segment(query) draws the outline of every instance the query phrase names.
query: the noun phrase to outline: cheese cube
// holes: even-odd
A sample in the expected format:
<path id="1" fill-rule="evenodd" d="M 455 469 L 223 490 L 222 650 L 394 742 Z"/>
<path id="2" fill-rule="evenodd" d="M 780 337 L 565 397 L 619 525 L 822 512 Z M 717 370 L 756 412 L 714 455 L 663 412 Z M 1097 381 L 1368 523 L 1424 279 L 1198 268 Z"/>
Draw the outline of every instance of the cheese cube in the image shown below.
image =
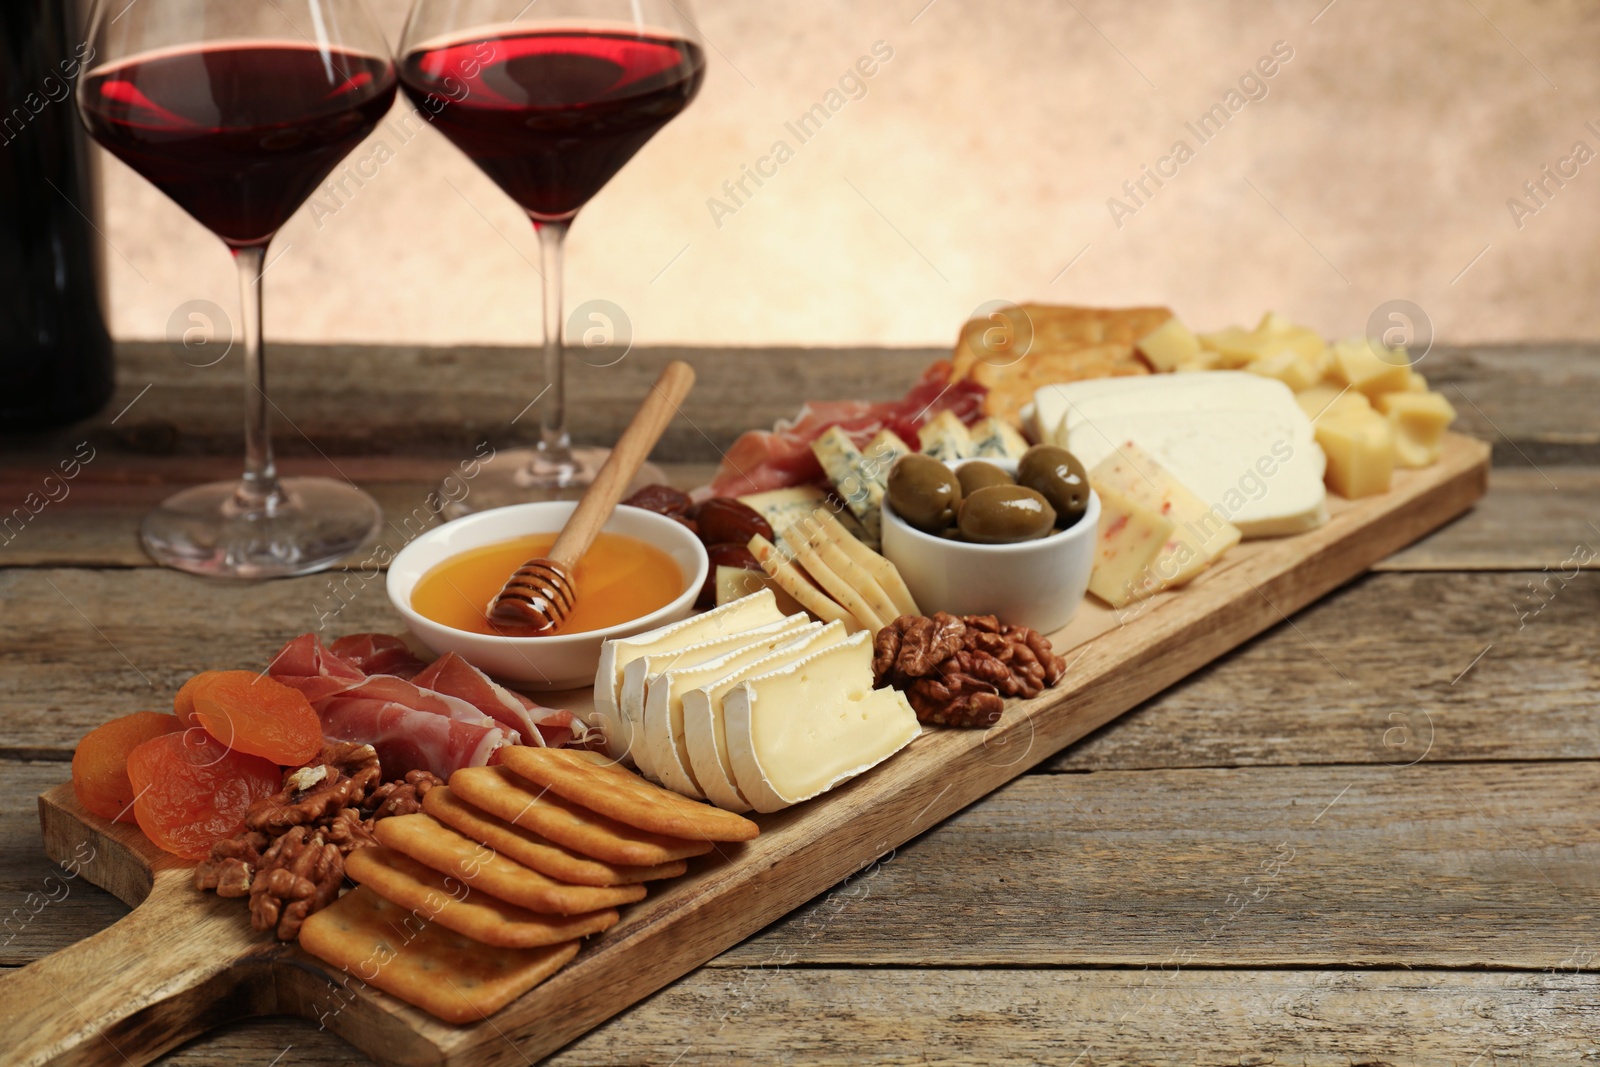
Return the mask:
<path id="1" fill-rule="evenodd" d="M 727 743 L 737 789 L 756 811 L 772 812 L 814 797 L 884 761 L 920 735 L 919 721 L 904 694 L 895 688 L 873 689 L 872 643 L 868 634 L 858 633 L 844 641 L 770 673 L 746 679 L 733 687 L 723 699 Z"/>
<path id="2" fill-rule="evenodd" d="M 1172 588 L 1190 580 L 1242 538 L 1239 529 L 1228 522 L 1226 513 L 1220 506 L 1210 507 L 1137 445 L 1127 441 L 1089 472 L 1090 482 L 1104 502 L 1108 491 L 1157 513 L 1175 525 L 1150 568 L 1162 588 Z"/>
<path id="3" fill-rule="evenodd" d="M 1197 360 L 1201 352 L 1200 341 L 1180 320 L 1175 317 L 1168 320 L 1159 328 L 1137 341 L 1136 348 L 1159 371 L 1172 372 L 1185 363 Z"/>
<path id="4" fill-rule="evenodd" d="M 1321 367 L 1293 349 L 1285 348 L 1257 360 L 1245 367 L 1247 371 L 1282 381 L 1292 390 L 1298 392 L 1309 388 L 1318 383 L 1321 377 Z"/>
<path id="5" fill-rule="evenodd" d="M 952 412 L 944 410 L 923 425 L 918 432 L 920 451 L 946 463 L 965 458 L 973 454 L 974 443 L 970 431 Z"/>
<path id="6" fill-rule="evenodd" d="M 972 443 L 970 455 L 974 457 L 1019 458 L 1027 451 L 1028 443 L 1014 427 L 999 417 L 990 416 L 976 423 L 970 428 L 969 435 Z"/>
<path id="7" fill-rule="evenodd" d="M 1325 416 L 1330 417 L 1342 413 L 1356 413 L 1373 411 L 1371 403 L 1363 393 L 1347 386 L 1323 383 L 1296 392 L 1295 400 L 1313 423 Z"/>
<path id="8" fill-rule="evenodd" d="M 1383 394 L 1376 400 L 1377 408 L 1387 416 L 1394 431 L 1396 464 L 1400 466 L 1413 468 L 1426 466 L 1436 461 L 1441 453 L 1444 433 L 1457 415 L 1448 400 L 1439 393 L 1407 391 Z"/>
<path id="9" fill-rule="evenodd" d="M 1172 537 L 1176 523 L 1108 485 L 1104 491 L 1097 489 L 1101 506 L 1094 563 L 1088 590 L 1117 609 L 1159 591 L 1161 586 L 1153 568 Z"/>
<path id="10" fill-rule="evenodd" d="M 1363 337 L 1354 337 L 1338 343 L 1333 347 L 1334 371 L 1336 377 L 1370 397 L 1386 392 L 1406 389 L 1411 372 L 1409 358 L 1403 348 L 1389 349 L 1378 343 Z"/>
<path id="11" fill-rule="evenodd" d="M 1258 338 L 1255 333 L 1236 326 L 1231 326 L 1219 331 L 1198 334 L 1197 338 L 1202 348 L 1217 354 L 1219 366 L 1229 369 L 1234 369 L 1246 366 L 1262 354 Z"/>
<path id="12" fill-rule="evenodd" d="M 1327 457 L 1326 482 L 1330 489 L 1348 499 L 1356 499 L 1387 491 L 1390 486 L 1395 458 L 1395 435 L 1388 420 L 1375 412 L 1326 415 L 1315 424 L 1316 439 Z"/>
<path id="13" fill-rule="evenodd" d="M 1285 317 L 1269 310 L 1263 317 L 1256 329 L 1256 335 L 1271 335 L 1281 338 L 1282 342 L 1316 366 L 1320 366 L 1327 351 L 1326 341 L 1315 330 L 1295 324 Z"/>

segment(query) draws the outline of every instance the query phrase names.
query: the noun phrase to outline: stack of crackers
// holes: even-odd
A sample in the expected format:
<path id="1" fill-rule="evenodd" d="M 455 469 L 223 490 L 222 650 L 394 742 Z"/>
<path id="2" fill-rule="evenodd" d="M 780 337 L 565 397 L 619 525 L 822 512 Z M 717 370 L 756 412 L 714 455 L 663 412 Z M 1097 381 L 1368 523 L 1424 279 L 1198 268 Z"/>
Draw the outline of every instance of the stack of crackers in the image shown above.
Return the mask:
<path id="1" fill-rule="evenodd" d="M 968 320 L 953 351 L 950 381 L 971 379 L 987 387 L 985 413 L 1019 424 L 1021 411 L 1039 388 L 1056 383 L 1095 378 L 1149 374 L 1151 369 L 1134 350 L 1135 343 L 1173 317 L 1173 313 L 1165 307 L 1103 308 L 1026 304 L 998 311 L 988 317 Z"/>
<path id="2" fill-rule="evenodd" d="M 646 882 L 682 875 L 687 859 L 710 851 L 716 842 L 748 841 L 759 833 L 755 822 L 655 786 L 596 752 L 512 746 L 502 750 L 500 766 L 463 768 L 423 797 L 423 812 L 381 820 L 374 826 L 379 845 L 350 853 L 346 873 L 360 885 L 305 921 L 299 941 L 310 954 L 449 1023 L 467 1023 L 486 1017 L 555 973 L 578 953 L 581 940 L 619 922 L 618 907 L 644 898 Z"/>

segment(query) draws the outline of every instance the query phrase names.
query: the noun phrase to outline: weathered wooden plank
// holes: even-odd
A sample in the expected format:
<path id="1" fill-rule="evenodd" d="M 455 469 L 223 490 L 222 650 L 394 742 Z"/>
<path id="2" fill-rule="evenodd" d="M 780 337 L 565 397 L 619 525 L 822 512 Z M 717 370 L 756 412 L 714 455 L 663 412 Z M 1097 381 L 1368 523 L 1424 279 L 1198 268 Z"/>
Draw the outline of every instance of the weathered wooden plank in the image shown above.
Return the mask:
<path id="1" fill-rule="evenodd" d="M 1537 614 L 1527 584 L 1544 577 L 1525 573 L 1371 575 L 1263 635 L 1069 750 L 1050 766 L 1061 769 L 1345 762 L 1407 763 L 1426 751 L 1428 759 L 1592 758 L 1600 752 L 1588 695 L 1600 686 L 1600 666 L 1590 654 L 1600 583 L 1587 572 L 1547 596 L 1550 604 Z M 64 760 L 83 732 L 116 713 L 165 706 L 178 685 L 196 670 L 260 665 L 288 638 L 327 622 L 326 634 L 396 628 L 380 579 L 327 575 L 257 585 L 220 584 L 150 568 L 116 571 L 41 568 L 0 570 L 0 670 L 10 683 L 0 694 L 0 754 Z M 1456 685 L 1449 684 L 1492 642 L 1494 646 Z"/>
<path id="2" fill-rule="evenodd" d="M 512 421 L 541 388 L 532 351 L 521 348 L 323 345 L 273 345 L 270 390 L 279 411 L 279 445 L 284 454 L 468 454 L 480 441 L 529 443 L 538 431 L 531 417 Z M 591 366 L 578 357 L 569 360 L 569 421 L 578 440 L 603 443 L 614 439 L 639 398 L 668 359 L 685 357 L 696 365 L 701 381 L 684 410 L 690 419 L 669 429 L 659 454 L 667 459 L 712 462 L 740 431 L 792 415 L 800 400 L 854 397 L 877 399 L 901 395 L 945 349 L 637 348 L 611 366 Z M 1589 400 L 1600 386 L 1600 351 L 1593 345 L 1532 344 L 1434 348 L 1419 367 L 1461 410 L 1460 430 L 1496 442 L 1495 462 L 1506 467 L 1600 462 L 1600 435 Z M 237 453 L 242 386 L 234 359 L 204 368 L 189 366 L 165 343 L 127 343 L 119 346 L 119 391 L 101 415 L 67 431 L 13 441 L 33 452 L 55 453 L 86 437 L 115 451 L 151 454 Z"/>
<path id="3" fill-rule="evenodd" d="M 1186 770 L 1025 776 L 855 875 L 719 958 L 714 965 L 762 972 L 786 965 L 1005 966 L 1329 966 L 1569 968 L 1574 946 L 1593 946 L 1580 969 L 1600 970 L 1600 946 L 1594 946 L 1593 917 L 1600 908 L 1600 832 L 1590 816 L 1600 765 L 1586 762 Z M 122 911 L 108 896 L 85 883 L 18 929 L 3 962 L 24 963 L 93 932 Z M 0 855 L 20 860 L 0 884 L 0 902 L 8 912 L 51 871 L 37 856 L 38 832 L 8 799 Z M 50 768 L 25 770 L 19 787 L 38 788 Z"/>
<path id="4" fill-rule="evenodd" d="M 165 497 L 185 486 L 236 477 L 240 471 L 237 457 L 118 457 L 99 467 L 91 465 L 63 489 L 51 486 L 60 503 L 46 503 L 25 524 L 13 517 L 10 526 L 0 526 L 0 566 L 154 567 L 138 543 L 138 529 L 145 515 Z M 283 474 L 346 478 L 372 495 L 383 508 L 386 523 L 378 538 L 349 555 L 341 564 L 347 568 L 382 564 L 386 556 L 378 550 L 380 545 L 393 552 L 436 523 L 440 480 L 457 468 L 450 460 L 418 458 L 326 457 L 289 457 L 279 465 Z M 0 473 L 0 523 L 40 487 L 53 466 L 36 460 L 12 465 Z M 708 464 L 675 464 L 666 470 L 671 483 L 687 488 L 708 482 L 715 467 Z M 450 493 L 470 499 L 471 481 L 451 482 Z"/>
<path id="5" fill-rule="evenodd" d="M 750 1063 L 869 1064 L 941 1063 L 1114 1065 L 1301 1064 L 1317 1067 L 1381 1064 L 1589 1063 L 1600 1026 L 1600 997 L 1593 975 L 1379 971 L 1121 971 L 781 968 L 750 975 L 703 968 L 547 1059 L 551 1066 Z M 337 1037 L 301 1020 L 263 1019 L 227 1026 L 160 1060 L 172 1067 L 267 1067 L 311 1064 L 365 1067 L 370 1061 Z"/>
<path id="6" fill-rule="evenodd" d="M 1600 832 L 1591 816 L 1600 764 L 1585 762 L 1188 770 L 1025 776 L 722 956 L 723 964 L 1031 965 L 1302 966 L 1560 967 L 1576 946 L 1596 946 L 1583 967 L 1600 968 L 1593 923 L 1600 905 Z"/>

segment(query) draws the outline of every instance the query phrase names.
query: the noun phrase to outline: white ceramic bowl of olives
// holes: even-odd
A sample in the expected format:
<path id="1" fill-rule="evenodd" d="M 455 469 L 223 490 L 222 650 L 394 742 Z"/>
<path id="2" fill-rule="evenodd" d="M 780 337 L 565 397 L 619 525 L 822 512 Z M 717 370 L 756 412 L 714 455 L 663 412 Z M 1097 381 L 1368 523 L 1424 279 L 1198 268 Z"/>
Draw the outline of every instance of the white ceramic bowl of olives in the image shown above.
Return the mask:
<path id="1" fill-rule="evenodd" d="M 947 466 L 927 456 L 906 456 L 892 469 L 883 504 L 882 550 L 894 564 L 924 613 L 993 614 L 1006 623 L 1027 626 L 1047 634 L 1067 624 L 1086 594 L 1094 559 L 1100 504 L 1075 458 L 1068 466 L 1051 446 L 1035 446 L 1022 461 L 991 458 L 959 460 Z M 945 468 L 947 479 L 929 463 Z"/>

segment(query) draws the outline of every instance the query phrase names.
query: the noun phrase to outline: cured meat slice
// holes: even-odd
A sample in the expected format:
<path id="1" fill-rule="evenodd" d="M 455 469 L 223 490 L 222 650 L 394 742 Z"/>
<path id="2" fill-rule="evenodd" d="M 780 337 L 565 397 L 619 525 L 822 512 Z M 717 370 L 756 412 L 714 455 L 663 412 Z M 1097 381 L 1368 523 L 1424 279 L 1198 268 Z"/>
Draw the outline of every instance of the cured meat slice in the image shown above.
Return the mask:
<path id="1" fill-rule="evenodd" d="M 367 675 L 384 674 L 411 680 L 428 665 L 414 654 L 403 638 L 394 635 L 379 633 L 363 633 L 343 636 L 329 645 L 329 650 Z"/>
<path id="2" fill-rule="evenodd" d="M 307 633 L 291 640 L 269 663 L 267 670 L 274 679 L 299 689 L 315 707 L 325 699 L 366 681 L 365 673 L 323 647 L 314 633 Z"/>
<path id="3" fill-rule="evenodd" d="M 400 777 L 410 770 L 426 770 L 446 780 L 457 768 L 486 765 L 497 750 L 515 742 L 515 736 L 496 725 L 485 726 L 467 723 L 391 701 L 342 695 L 330 698 L 319 710 L 326 739 L 371 744 L 377 752 L 384 779 Z"/>
<path id="4" fill-rule="evenodd" d="M 569 711 L 546 707 L 517 692 L 496 683 L 479 669 L 454 652 L 449 652 L 423 669 L 414 679 L 415 684 L 467 701 L 506 727 L 517 730 L 525 743 L 543 747 L 559 747 L 589 734 L 588 726 Z"/>
<path id="5" fill-rule="evenodd" d="M 754 430 L 740 435 L 726 453 L 709 489 L 714 496 L 731 496 L 824 481 L 824 474 L 809 445 L 830 427 L 839 426 L 858 448 L 866 446 L 877 433 L 888 429 L 913 446 L 917 443 L 917 431 L 930 419 L 947 409 L 968 426 L 983 416 L 984 385 L 968 380 L 949 383 L 950 363 L 941 360 L 929 366 L 921 378 L 901 399 L 881 402 L 853 401 L 806 402 L 793 420 L 781 420 L 772 431 Z"/>

